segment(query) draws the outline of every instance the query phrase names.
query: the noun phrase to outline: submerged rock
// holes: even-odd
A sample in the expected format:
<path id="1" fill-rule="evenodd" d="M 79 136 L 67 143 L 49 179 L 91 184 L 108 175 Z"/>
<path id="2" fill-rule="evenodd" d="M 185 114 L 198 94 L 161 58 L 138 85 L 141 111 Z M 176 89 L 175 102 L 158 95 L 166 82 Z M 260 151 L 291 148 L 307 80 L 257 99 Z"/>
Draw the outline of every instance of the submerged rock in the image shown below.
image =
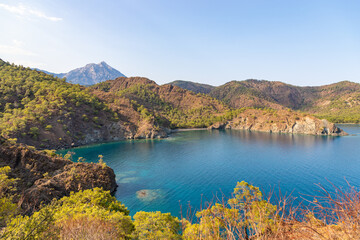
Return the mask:
<path id="1" fill-rule="evenodd" d="M 161 189 L 143 189 L 136 192 L 136 194 L 137 198 L 143 201 L 152 201 L 156 199 L 161 198 L 163 195 L 163 193 Z"/>

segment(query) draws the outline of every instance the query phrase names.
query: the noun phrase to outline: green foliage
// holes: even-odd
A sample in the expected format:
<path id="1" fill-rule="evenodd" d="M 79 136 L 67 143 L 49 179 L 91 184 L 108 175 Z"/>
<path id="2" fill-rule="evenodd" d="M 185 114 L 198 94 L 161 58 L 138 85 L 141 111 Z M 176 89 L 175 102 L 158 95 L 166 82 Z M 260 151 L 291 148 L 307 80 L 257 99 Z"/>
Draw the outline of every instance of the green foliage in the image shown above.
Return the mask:
<path id="1" fill-rule="evenodd" d="M 37 139 L 37 138 L 39 134 L 39 129 L 36 127 L 31 127 L 29 131 L 29 133 L 33 138 Z"/>
<path id="2" fill-rule="evenodd" d="M 111 196 L 109 191 L 105 191 L 99 188 L 95 188 L 91 190 L 86 190 L 75 193 L 71 193 L 69 197 L 63 197 L 62 199 L 53 201 L 51 204 L 44 207 L 39 211 L 30 216 L 19 216 L 13 219 L 7 226 L 1 238 L 5 239 L 57 239 L 62 235 L 63 227 L 69 220 L 80 219 L 84 219 L 101 220 L 113 223 L 117 227 L 113 230 L 117 232 L 117 238 L 122 239 L 129 239 L 134 227 L 130 216 L 128 216 L 129 212 L 125 206 L 115 199 L 115 197 Z"/>
<path id="3" fill-rule="evenodd" d="M 87 160 L 83 157 L 79 157 L 77 161 L 78 162 L 85 162 Z"/>
<path id="4" fill-rule="evenodd" d="M 185 222 L 185 229 L 183 235 L 184 239 L 249 239 L 249 236 L 256 235 L 261 235 L 273 229 L 275 220 L 277 218 L 276 211 L 276 206 L 263 199 L 261 191 L 257 188 L 243 181 L 237 184 L 234 190 L 233 197 L 228 200 L 228 204 L 222 203 L 216 203 L 201 211 L 196 214 L 199 219 L 199 223 L 191 224 L 189 222 Z"/>
<path id="5" fill-rule="evenodd" d="M 83 114 L 82 116 L 83 120 L 87 122 L 89 120 L 86 114 Z"/>
<path id="6" fill-rule="evenodd" d="M 46 154 L 51 157 L 55 157 L 57 154 L 56 155 L 56 150 L 50 150 L 47 149 L 43 150 L 45 154 Z"/>
<path id="7" fill-rule="evenodd" d="M 106 167 L 106 164 L 103 159 L 103 155 L 98 155 L 99 159 L 98 164 L 100 164 L 103 168 Z"/>
<path id="8" fill-rule="evenodd" d="M 2 240 L 3 239 L 11 240 L 20 239 L 40 240 L 43 239 L 57 239 L 55 238 L 58 234 L 58 230 L 53 224 L 55 220 L 50 206 L 42 208 L 39 212 L 35 212 L 31 217 L 27 216 L 22 216 L 20 215 L 11 220 L 7 225 L 7 226 L 0 236 Z"/>
<path id="9" fill-rule="evenodd" d="M 15 190 L 14 185 L 16 183 L 17 179 L 9 178 L 8 175 L 11 170 L 10 166 L 0 167 L 0 196 L 3 196 L 6 191 L 11 191 Z"/>
<path id="10" fill-rule="evenodd" d="M 180 230 L 180 222 L 177 218 L 170 215 L 170 213 L 152 212 L 146 212 L 140 211 L 135 214 L 133 218 L 134 218 L 135 231 L 134 234 L 135 238 L 140 240 L 161 239 L 181 239 Z"/>
<path id="11" fill-rule="evenodd" d="M 14 196 L 10 194 L 17 189 L 14 188 L 14 184 L 16 183 L 17 179 L 9 178 L 8 175 L 11 170 L 10 166 L 7 166 L 0 168 L 0 227 L 4 227 L 6 222 L 14 216 L 17 212 L 17 205 L 13 202 L 13 198 Z"/>
<path id="12" fill-rule="evenodd" d="M 75 153 L 75 152 L 68 151 L 63 157 L 63 158 L 68 160 L 72 160 L 72 158 Z"/>

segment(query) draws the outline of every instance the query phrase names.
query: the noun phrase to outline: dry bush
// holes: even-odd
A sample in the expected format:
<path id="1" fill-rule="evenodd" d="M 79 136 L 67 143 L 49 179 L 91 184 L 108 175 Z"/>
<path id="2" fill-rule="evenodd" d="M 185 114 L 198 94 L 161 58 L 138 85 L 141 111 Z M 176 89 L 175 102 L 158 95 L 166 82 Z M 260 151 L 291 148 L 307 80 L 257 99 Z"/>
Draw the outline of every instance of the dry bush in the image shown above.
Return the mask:
<path id="1" fill-rule="evenodd" d="M 228 200 L 215 198 L 215 200 L 208 204 L 206 208 L 197 213 L 198 223 L 191 224 L 189 219 L 182 221 L 184 239 L 227 239 L 231 240 L 240 239 L 248 240 L 253 239 L 265 240 L 286 239 L 312 239 L 316 240 L 321 239 L 345 240 L 360 239 L 360 192 L 351 186 L 347 192 L 333 186 L 334 191 L 330 192 L 325 188 L 320 186 L 322 195 L 314 197 L 305 206 L 302 203 L 294 204 L 294 200 L 291 196 L 274 198 L 272 194 L 266 199 L 258 198 L 247 194 L 237 206 L 229 206 Z M 277 205 L 271 205 L 274 201 Z"/>
<path id="2" fill-rule="evenodd" d="M 105 220 L 93 217 L 81 217 L 79 218 L 69 218 L 65 220 L 60 223 L 60 239 L 67 240 L 105 240 L 122 239 L 117 227 L 116 224 L 108 220 Z"/>

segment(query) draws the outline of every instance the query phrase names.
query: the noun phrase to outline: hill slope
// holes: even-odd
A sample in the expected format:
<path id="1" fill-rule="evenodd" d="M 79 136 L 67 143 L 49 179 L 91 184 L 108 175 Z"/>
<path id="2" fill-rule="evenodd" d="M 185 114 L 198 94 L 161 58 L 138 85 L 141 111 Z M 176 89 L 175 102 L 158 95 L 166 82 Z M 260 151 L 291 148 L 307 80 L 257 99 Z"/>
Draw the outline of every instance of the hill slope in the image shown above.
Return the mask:
<path id="1" fill-rule="evenodd" d="M 92 85 L 101 82 L 119 77 L 126 77 L 121 72 L 113 68 L 103 61 L 98 64 L 90 63 L 83 67 L 72 70 L 67 73 L 61 73 L 57 74 L 42 70 L 44 73 L 52 75 L 59 78 L 66 78 L 66 81 L 74 84 L 87 85 Z"/>
<path id="2" fill-rule="evenodd" d="M 78 85 L 67 83 L 62 79 L 56 78 L 39 71 L 9 64 L 0 60 L 0 132 L 3 137 L 10 138 L 17 138 L 19 142 L 42 148 L 54 148 L 69 147 L 73 145 L 82 145 L 91 143 L 133 138 L 137 137 L 141 115 L 133 109 L 129 100 L 121 99 L 121 110 L 111 108 L 109 103 L 102 100 L 89 89 Z M 162 128 L 154 129 L 154 125 L 150 125 L 147 130 L 152 132 L 152 137 L 167 136 Z"/>
<path id="3" fill-rule="evenodd" d="M 178 80 L 168 83 L 169 85 L 178 86 L 178 87 L 192 91 L 196 93 L 200 93 L 207 94 L 211 92 L 215 87 L 207 84 L 203 84 L 189 81 Z"/>
<path id="4" fill-rule="evenodd" d="M 173 128 L 184 127 L 206 127 L 219 120 L 226 112 L 231 110 L 219 101 L 210 97 L 192 92 L 169 84 L 160 86 L 147 78 L 135 77 L 127 78 L 121 77 L 114 80 L 110 80 L 90 87 L 95 90 L 108 94 L 108 96 L 115 99 L 119 97 L 131 100 L 133 108 L 140 112 L 143 117 L 157 120 L 160 124 L 164 124 Z"/>
<path id="5" fill-rule="evenodd" d="M 329 119 L 327 120 L 338 122 L 360 122 L 360 84 L 345 81 L 328 85 L 316 87 L 303 87 L 295 86 L 279 82 L 252 80 L 234 81 L 227 83 L 212 90 L 209 95 L 218 99 L 226 103 L 235 108 L 248 107 L 268 107 L 276 109 L 290 108 L 294 110 L 299 110 L 314 114 L 319 117 Z"/>

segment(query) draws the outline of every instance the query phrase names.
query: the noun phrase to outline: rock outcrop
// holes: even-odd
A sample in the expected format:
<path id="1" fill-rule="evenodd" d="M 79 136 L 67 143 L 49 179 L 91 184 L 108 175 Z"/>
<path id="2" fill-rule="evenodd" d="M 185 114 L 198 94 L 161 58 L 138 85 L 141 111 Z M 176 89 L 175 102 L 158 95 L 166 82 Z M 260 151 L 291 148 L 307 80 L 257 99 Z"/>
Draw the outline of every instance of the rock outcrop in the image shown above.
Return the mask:
<path id="1" fill-rule="evenodd" d="M 72 161 L 61 158 L 57 156 L 51 156 L 43 152 L 37 151 L 25 146 L 10 144 L 3 139 L 0 139 L 0 167 L 7 166 L 11 167 L 10 177 L 14 178 L 18 178 L 16 185 L 17 192 L 19 196 L 18 201 L 24 213 L 30 213 L 39 208 L 42 203 L 47 204 L 54 198 L 60 198 L 69 195 L 71 191 L 77 191 L 97 187 L 101 187 L 114 193 L 117 186 L 114 172 L 111 168 L 103 164 L 87 163 L 73 163 Z"/>
<path id="2" fill-rule="evenodd" d="M 171 132 L 171 130 L 167 128 L 157 127 L 145 120 L 143 120 L 139 125 L 139 127 L 135 135 L 134 136 L 135 139 L 149 139 L 162 138 L 166 138 Z"/>
<path id="3" fill-rule="evenodd" d="M 321 120 L 312 116 L 284 110 L 277 110 L 279 111 L 271 110 L 247 109 L 232 120 L 225 122 L 220 122 L 212 125 L 208 129 L 238 129 L 267 132 L 298 134 L 321 135 L 338 136 L 347 135 L 347 133 L 326 120 Z"/>

